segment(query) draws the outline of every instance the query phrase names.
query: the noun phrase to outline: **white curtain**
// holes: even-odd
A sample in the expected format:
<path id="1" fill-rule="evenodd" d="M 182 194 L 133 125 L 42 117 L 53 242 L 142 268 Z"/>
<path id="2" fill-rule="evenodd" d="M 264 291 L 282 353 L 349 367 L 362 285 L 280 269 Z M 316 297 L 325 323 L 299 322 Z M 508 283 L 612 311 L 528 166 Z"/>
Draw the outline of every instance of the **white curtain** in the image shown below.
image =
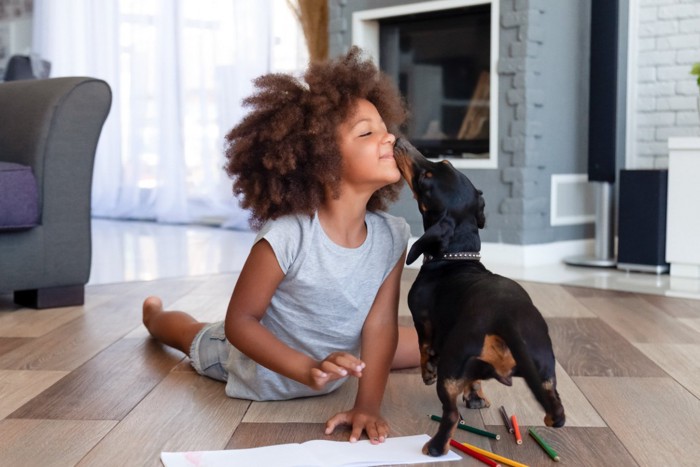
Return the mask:
<path id="1" fill-rule="evenodd" d="M 223 170 L 223 135 L 245 115 L 240 101 L 252 92 L 251 79 L 269 71 L 296 71 L 304 66 L 306 59 L 301 32 L 284 0 L 34 0 L 33 51 L 52 63 L 51 77 L 85 75 L 105 79 L 113 90 L 113 105 L 100 139 L 95 163 L 92 204 L 94 216 L 154 220 L 174 223 L 199 222 L 220 224 L 233 228 L 247 229 L 248 213 L 241 209 L 231 193 L 231 182 Z"/>

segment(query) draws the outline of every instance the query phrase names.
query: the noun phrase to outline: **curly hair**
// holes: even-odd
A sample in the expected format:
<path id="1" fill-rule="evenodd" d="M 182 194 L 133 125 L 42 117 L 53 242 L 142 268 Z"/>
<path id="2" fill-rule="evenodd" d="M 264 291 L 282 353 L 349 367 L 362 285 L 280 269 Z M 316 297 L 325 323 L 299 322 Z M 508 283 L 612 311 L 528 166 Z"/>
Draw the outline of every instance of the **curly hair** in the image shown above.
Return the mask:
<path id="1" fill-rule="evenodd" d="M 346 55 L 330 61 L 312 63 L 301 80 L 287 74 L 266 74 L 254 80 L 256 92 L 242 103 L 253 110 L 227 134 L 225 155 L 227 159 L 224 169 L 233 180 L 233 193 L 241 196 L 241 207 L 251 210 L 251 225 L 258 229 L 265 221 L 289 214 L 306 214 L 312 217 L 328 195 L 339 197 L 342 163 L 338 142 L 338 126 L 351 115 L 358 99 L 366 99 L 374 105 L 390 131 L 397 131 L 407 116 L 405 105 L 398 91 L 389 77 L 380 72 L 370 59 L 362 57 L 362 50 L 353 46 Z M 402 184 L 401 180 L 376 191 L 366 205 L 369 211 L 383 210 L 398 197 Z"/>

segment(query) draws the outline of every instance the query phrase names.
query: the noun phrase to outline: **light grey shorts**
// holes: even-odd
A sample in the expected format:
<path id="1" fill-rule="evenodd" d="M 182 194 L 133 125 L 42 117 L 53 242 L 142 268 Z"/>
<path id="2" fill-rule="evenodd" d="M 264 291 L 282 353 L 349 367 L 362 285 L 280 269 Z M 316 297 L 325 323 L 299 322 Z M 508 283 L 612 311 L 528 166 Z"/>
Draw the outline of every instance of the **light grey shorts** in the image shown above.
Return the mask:
<path id="1" fill-rule="evenodd" d="M 199 374 L 224 382 L 228 380 L 228 374 L 224 367 L 229 355 L 229 346 L 225 334 L 223 321 L 209 324 L 202 328 L 192 341 L 190 352 L 191 365 Z"/>

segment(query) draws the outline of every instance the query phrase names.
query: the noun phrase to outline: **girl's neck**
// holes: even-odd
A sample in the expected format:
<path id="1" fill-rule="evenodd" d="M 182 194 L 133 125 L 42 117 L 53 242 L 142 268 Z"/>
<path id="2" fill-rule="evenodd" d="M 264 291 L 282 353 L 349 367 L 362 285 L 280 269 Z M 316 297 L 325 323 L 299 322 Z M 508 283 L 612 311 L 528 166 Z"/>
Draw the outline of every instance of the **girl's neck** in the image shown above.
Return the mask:
<path id="1" fill-rule="evenodd" d="M 365 223 L 366 208 L 367 200 L 362 201 L 358 200 L 341 199 L 331 199 L 326 201 L 318 210 L 319 221 L 326 235 L 335 243 L 341 246 L 349 248 L 355 248 L 361 246 L 365 241 L 367 234 L 367 229 Z"/>

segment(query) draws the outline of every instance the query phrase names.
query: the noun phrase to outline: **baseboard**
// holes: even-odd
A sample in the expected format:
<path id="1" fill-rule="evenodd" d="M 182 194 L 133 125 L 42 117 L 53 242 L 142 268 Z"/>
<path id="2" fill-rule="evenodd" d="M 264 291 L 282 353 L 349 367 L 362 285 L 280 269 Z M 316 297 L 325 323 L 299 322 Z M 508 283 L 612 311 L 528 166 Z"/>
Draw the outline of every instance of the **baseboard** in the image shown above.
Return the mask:
<path id="1" fill-rule="evenodd" d="M 564 241 L 541 244 L 525 245 L 518 245 L 498 243 L 482 243 L 482 261 L 486 264 L 498 264 L 519 267 L 538 266 L 563 262 L 564 258 L 572 256 L 591 254 L 594 250 L 594 240 L 590 239 Z M 422 256 L 406 268 L 420 268 L 422 261 Z M 409 241 L 409 250 L 418 237 L 412 237 Z"/>

